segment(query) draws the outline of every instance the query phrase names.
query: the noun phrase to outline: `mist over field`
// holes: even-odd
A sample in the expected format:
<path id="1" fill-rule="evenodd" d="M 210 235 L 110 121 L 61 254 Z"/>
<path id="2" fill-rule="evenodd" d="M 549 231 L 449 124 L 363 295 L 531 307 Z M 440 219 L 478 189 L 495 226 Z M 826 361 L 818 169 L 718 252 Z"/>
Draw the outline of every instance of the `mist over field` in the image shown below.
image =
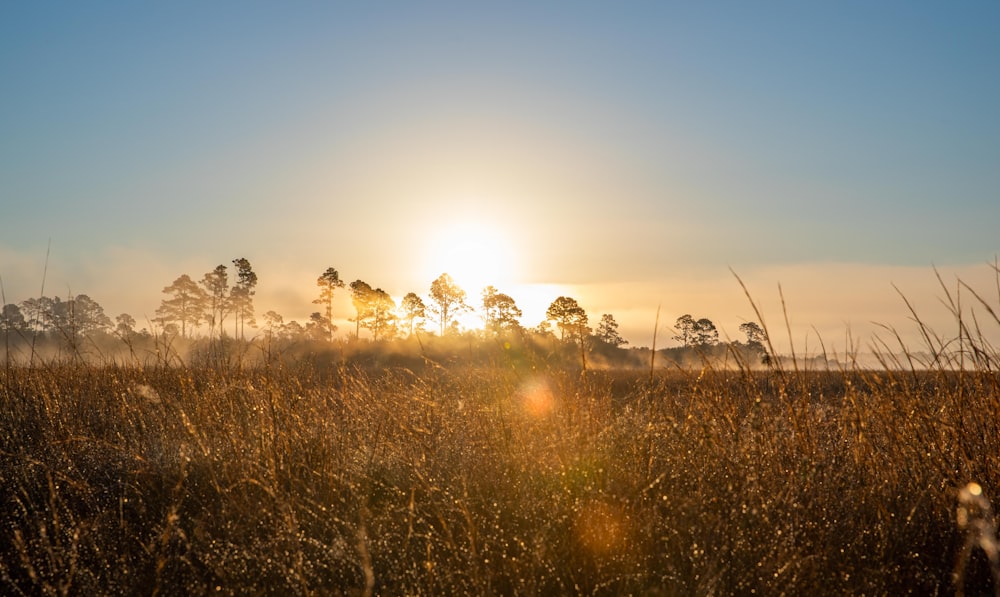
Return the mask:
<path id="1" fill-rule="evenodd" d="M 960 293 L 959 280 L 984 298 L 997 294 L 992 266 L 986 261 L 968 266 L 862 266 L 846 264 L 815 264 L 729 269 L 725 267 L 676 269 L 645 279 L 627 279 L 592 284 L 510 283 L 501 286 L 483 273 L 484 284 L 494 284 L 517 301 L 523 312 L 522 323 L 531 328 L 543 320 L 550 301 L 564 294 L 576 297 L 594 318 L 603 313 L 614 313 L 622 334 L 634 347 L 651 347 L 658 307 L 662 315 L 657 333 L 660 347 L 675 346 L 673 321 L 682 314 L 695 310 L 717 323 L 723 339 L 740 340 L 739 324 L 757 319 L 733 272 L 745 282 L 769 324 L 781 329 L 772 340 L 780 353 L 790 352 L 779 289 L 785 297 L 792 339 L 801 351 L 817 352 L 821 339 L 829 351 L 843 352 L 852 346 L 858 352 L 869 353 L 872 336 L 883 332 L 884 326 L 896 327 L 907 346 L 916 347 L 923 342 L 904 301 L 910 301 L 928 326 L 941 333 L 953 333 L 953 316 L 944 303 L 946 293 Z M 156 310 L 164 297 L 160 290 L 183 272 L 197 279 L 219 259 L 190 260 L 177 270 L 159 256 L 121 251 L 105 255 L 99 261 L 79 263 L 89 255 L 63 256 L 56 246 L 46 268 L 44 251 L 25 259 L 1 253 L 6 301 L 13 304 L 35 296 L 44 281 L 51 295 L 64 297 L 82 292 L 98 300 L 110 317 L 126 312 L 137 320 L 139 328 L 155 329 Z M 308 272 L 297 260 L 281 263 L 266 259 L 253 265 L 261 278 L 254 297 L 258 313 L 274 310 L 289 320 L 307 321 L 314 308 L 314 279 L 324 266 Z M 363 278 L 377 280 L 398 300 L 409 291 L 425 296 L 435 275 L 420 279 L 404 275 L 390 279 Z M 344 293 L 336 297 L 335 321 L 344 336 L 352 328 L 350 296 Z M 482 319 L 475 313 L 462 323 L 469 328 L 482 327 Z M 482 288 L 465 287 L 474 303 Z M 968 293 L 966 306 L 975 308 L 978 302 Z M 263 333 L 256 326 L 252 334 Z"/>

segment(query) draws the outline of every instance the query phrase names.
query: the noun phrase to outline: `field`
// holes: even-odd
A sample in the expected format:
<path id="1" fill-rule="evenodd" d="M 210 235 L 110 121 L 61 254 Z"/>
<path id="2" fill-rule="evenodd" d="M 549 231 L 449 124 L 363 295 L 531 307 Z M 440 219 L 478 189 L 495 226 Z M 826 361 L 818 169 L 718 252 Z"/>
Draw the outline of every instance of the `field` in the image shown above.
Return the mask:
<path id="1" fill-rule="evenodd" d="M 252 368 L 49 364 L 0 370 L 0 535 L 0 592 L 7 594 L 624 594 L 981 594 L 996 590 L 996 534 L 988 499 L 1000 495 L 1000 378 L 989 368 L 886 371 L 720 370 L 581 371 L 519 363 L 443 366 L 430 362 L 415 369 L 275 365 Z"/>

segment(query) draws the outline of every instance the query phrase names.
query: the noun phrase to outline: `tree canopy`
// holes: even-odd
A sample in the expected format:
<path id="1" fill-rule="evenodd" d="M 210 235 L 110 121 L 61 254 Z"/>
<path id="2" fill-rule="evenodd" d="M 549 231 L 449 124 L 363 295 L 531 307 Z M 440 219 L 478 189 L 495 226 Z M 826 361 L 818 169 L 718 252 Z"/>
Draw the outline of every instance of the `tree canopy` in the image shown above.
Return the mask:
<path id="1" fill-rule="evenodd" d="M 432 282 L 430 289 L 430 297 L 433 302 L 429 310 L 437 316 L 441 335 L 445 335 L 445 331 L 451 328 L 454 318 L 460 313 L 471 309 L 466 302 L 466 292 L 457 285 L 448 273 L 443 273 Z"/>
<path id="2" fill-rule="evenodd" d="M 595 336 L 600 340 L 612 346 L 619 347 L 628 344 L 628 341 L 621 337 L 618 331 L 619 325 L 612 314 L 603 314 Z"/>
<path id="3" fill-rule="evenodd" d="M 490 285 L 483 290 L 482 299 L 483 318 L 486 330 L 496 333 L 506 329 L 516 329 L 520 327 L 519 319 L 524 315 L 513 298 L 506 294 L 499 292 L 494 286 Z"/>
<path id="4" fill-rule="evenodd" d="M 237 280 L 230 292 L 230 299 L 235 319 L 234 335 L 241 338 L 245 338 L 245 324 L 256 325 L 254 317 L 253 298 L 258 280 L 257 274 L 252 269 L 249 261 L 245 257 L 232 260 L 237 272 Z"/>
<path id="5" fill-rule="evenodd" d="M 336 289 L 344 288 L 345 284 L 340 278 L 339 273 L 334 267 L 329 267 L 325 272 L 318 277 L 316 283 L 320 290 L 319 297 L 313 300 L 313 303 L 323 305 L 324 309 L 323 314 L 325 317 L 327 335 L 328 339 L 332 341 L 335 328 L 332 323 L 333 305 L 333 301 Z"/>
<path id="6" fill-rule="evenodd" d="M 231 305 L 228 294 L 229 285 L 227 267 L 220 264 L 211 271 L 205 274 L 200 282 L 208 297 L 208 309 L 206 313 L 210 328 L 214 332 L 217 327 L 220 338 L 224 335 L 223 323 L 230 310 Z"/>
<path id="7" fill-rule="evenodd" d="M 586 313 L 574 298 L 560 296 L 551 303 L 546 312 L 547 319 L 554 321 L 561 332 L 560 338 L 565 340 L 567 335 L 572 339 L 582 338 L 589 330 L 587 326 L 588 318 Z"/>
<path id="8" fill-rule="evenodd" d="M 403 320 L 407 322 L 408 328 L 408 335 L 412 335 L 415 330 L 415 323 L 418 319 L 423 320 L 426 316 L 426 306 L 422 299 L 415 292 L 409 292 L 404 297 L 401 304 L 402 314 Z"/>

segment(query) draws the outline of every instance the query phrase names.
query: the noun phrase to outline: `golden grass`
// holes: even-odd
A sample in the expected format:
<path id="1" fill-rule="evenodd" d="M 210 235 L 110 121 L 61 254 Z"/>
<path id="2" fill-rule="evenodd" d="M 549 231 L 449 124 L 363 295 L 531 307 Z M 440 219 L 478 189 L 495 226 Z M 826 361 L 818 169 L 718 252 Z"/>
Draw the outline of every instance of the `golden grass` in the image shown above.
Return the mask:
<path id="1" fill-rule="evenodd" d="M 0 593 L 9 594 L 558 594 L 929 594 L 996 591 L 996 539 L 990 501 L 1000 494 L 1000 389 L 995 354 L 968 325 L 962 339 L 951 344 L 927 333 L 931 357 L 919 368 L 885 351 L 886 370 L 809 371 L 802 367 L 768 370 L 692 370 L 571 372 L 536 361 L 489 365 L 424 366 L 411 369 L 297 366 L 239 367 L 45 365 L 0 370 Z"/>

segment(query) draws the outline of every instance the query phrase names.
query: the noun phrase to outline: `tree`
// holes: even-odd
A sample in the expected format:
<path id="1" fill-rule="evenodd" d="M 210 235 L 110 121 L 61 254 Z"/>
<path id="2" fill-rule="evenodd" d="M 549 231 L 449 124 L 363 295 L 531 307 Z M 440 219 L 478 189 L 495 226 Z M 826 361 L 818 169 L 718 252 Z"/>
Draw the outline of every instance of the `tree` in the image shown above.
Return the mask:
<path id="1" fill-rule="evenodd" d="M 442 337 L 446 329 L 450 329 L 452 321 L 460 312 L 471 310 L 471 307 L 466 304 L 466 292 L 455 283 L 449 274 L 444 273 L 432 282 L 430 290 L 430 297 L 434 303 L 429 309 L 437 316 Z"/>
<path id="2" fill-rule="evenodd" d="M 718 332 L 713 322 L 706 318 L 701 318 L 695 322 L 693 333 L 693 344 L 697 346 L 710 346 L 718 344 Z"/>
<path id="3" fill-rule="evenodd" d="M 17 304 L 5 304 L 0 312 L 0 328 L 5 334 L 10 333 L 25 334 L 28 330 L 28 326 L 21 309 Z"/>
<path id="4" fill-rule="evenodd" d="M 673 337 L 676 340 L 682 342 L 685 347 L 694 347 L 709 346 L 718 344 L 718 332 L 713 322 L 706 318 L 695 320 L 690 314 L 686 314 L 677 319 L 675 326 L 679 333 Z"/>
<path id="5" fill-rule="evenodd" d="M 98 332 L 105 332 L 111 329 L 111 318 L 104 314 L 104 308 L 96 301 L 85 294 L 78 294 L 72 301 L 72 305 L 73 317 L 76 321 L 75 326 L 79 333 L 85 336 Z"/>
<path id="6" fill-rule="evenodd" d="M 396 328 L 395 303 L 389 294 L 380 288 L 376 288 L 369 293 L 367 309 L 368 316 L 363 325 L 373 333 L 373 340 L 378 341 L 379 337 L 390 338 L 396 334 Z"/>
<path id="7" fill-rule="evenodd" d="M 171 323 L 179 323 L 181 337 L 187 337 L 188 327 L 196 327 L 204 318 L 208 302 L 208 294 L 186 274 L 177 278 L 173 283 L 162 290 L 164 294 L 173 295 L 168 299 L 164 299 L 156 312 L 157 316 L 156 321 L 165 326 Z"/>
<path id="8" fill-rule="evenodd" d="M 748 322 L 740 325 L 739 330 L 747 335 L 747 346 L 751 351 L 755 351 L 760 355 L 761 361 L 764 365 L 770 365 L 771 359 L 764 345 L 767 340 L 767 334 L 761 326 L 754 322 Z"/>
<path id="9" fill-rule="evenodd" d="M 603 314 L 596 333 L 597 338 L 606 343 L 613 346 L 618 347 L 628 344 L 628 341 L 621 337 L 618 332 L 619 325 L 611 314 Z"/>
<path id="10" fill-rule="evenodd" d="M 136 320 L 130 314 L 122 313 L 115 318 L 116 325 L 115 328 L 115 333 L 121 338 L 126 339 L 132 336 L 135 332 Z"/>
<path id="11" fill-rule="evenodd" d="M 691 315 L 685 314 L 678 318 L 675 324 L 675 328 L 679 333 L 672 338 L 675 340 L 682 343 L 682 345 L 686 347 L 692 345 L 693 334 L 696 322 Z"/>
<path id="12" fill-rule="evenodd" d="M 254 318 L 253 298 L 258 280 L 257 274 L 253 272 L 249 261 L 243 257 L 232 261 L 237 271 L 237 282 L 230 292 L 230 299 L 234 315 L 234 335 L 244 339 L 244 324 L 254 326 L 256 322 Z"/>
<path id="13" fill-rule="evenodd" d="M 57 296 L 55 299 L 44 296 L 37 298 L 31 298 L 27 299 L 21 303 L 21 307 L 24 312 L 29 315 L 29 327 L 34 331 L 44 332 L 57 331 L 59 324 L 57 320 L 57 306 L 60 301 Z"/>
<path id="14" fill-rule="evenodd" d="M 755 322 L 748 322 L 740 325 L 739 330 L 745 334 L 747 338 L 747 345 L 757 347 L 763 349 L 763 343 L 767 341 L 767 336 L 764 330 Z"/>
<path id="15" fill-rule="evenodd" d="M 79 334 L 86 336 L 98 332 L 107 332 L 112 326 L 112 321 L 105 313 L 101 305 L 86 294 L 78 294 L 71 302 L 70 308 L 74 322 L 73 326 Z"/>
<path id="16" fill-rule="evenodd" d="M 228 295 L 229 286 L 227 269 L 226 265 L 218 265 L 215 269 L 205 274 L 200 283 L 207 293 L 209 310 L 206 314 L 210 325 L 210 336 L 218 325 L 220 339 L 224 334 L 223 326 L 225 318 L 228 314 L 231 306 Z"/>
<path id="17" fill-rule="evenodd" d="M 69 343 L 71 349 L 76 349 L 77 328 L 77 321 L 74 313 L 72 296 L 65 302 L 57 297 L 42 297 L 44 308 L 45 321 L 48 331 L 56 333 Z"/>
<path id="18" fill-rule="evenodd" d="M 270 310 L 263 314 L 263 318 L 266 332 L 268 338 L 273 338 L 282 327 L 283 323 L 283 317 L 274 310 Z"/>
<path id="19" fill-rule="evenodd" d="M 296 320 L 291 321 L 282 325 L 281 330 L 283 337 L 290 339 L 299 339 L 305 337 L 306 333 L 306 328 Z"/>
<path id="20" fill-rule="evenodd" d="M 551 329 L 551 324 L 549 320 L 545 319 L 540 322 L 535 328 L 532 328 L 533 333 L 545 338 L 554 337 L 554 334 Z"/>
<path id="21" fill-rule="evenodd" d="M 401 303 L 402 317 L 408 324 L 409 331 L 409 335 L 412 336 L 414 329 L 414 323 L 417 318 L 422 319 L 426 317 L 426 307 L 422 299 L 415 292 L 411 292 L 405 295 Z"/>
<path id="22" fill-rule="evenodd" d="M 513 298 L 506 294 L 498 292 L 494 286 L 490 285 L 483 290 L 482 300 L 484 323 L 487 330 L 497 333 L 505 329 L 516 329 L 520 327 L 519 319 L 522 315 L 522 311 L 517 306 Z"/>
<path id="23" fill-rule="evenodd" d="M 586 312 L 580 307 L 575 299 L 561 296 L 556 299 L 549 307 L 546 314 L 548 319 L 555 321 L 561 332 L 561 341 L 565 341 L 568 332 L 570 341 L 579 341 L 582 370 L 586 372 L 587 366 L 586 356 L 587 348 L 586 338 L 591 330 L 588 326 L 588 318 Z"/>
<path id="24" fill-rule="evenodd" d="M 21 302 L 19 309 L 22 313 L 26 322 L 26 331 L 32 331 L 34 332 L 45 331 L 46 309 L 46 305 L 47 297 L 41 297 L 39 298 L 30 298 Z"/>
<path id="25" fill-rule="evenodd" d="M 15 304 L 5 304 L 0 311 L 0 328 L 3 332 L 4 338 L 4 344 L 5 362 L 9 369 L 11 361 L 10 344 L 10 336 L 12 332 L 19 336 L 24 337 L 28 330 L 26 321 L 20 308 Z"/>
<path id="26" fill-rule="evenodd" d="M 325 340 L 329 341 L 332 337 L 332 333 L 336 326 L 320 312 L 313 312 L 310 316 L 310 318 L 305 327 L 305 332 L 309 338 L 316 340 Z"/>
<path id="27" fill-rule="evenodd" d="M 34 314 L 38 329 L 55 334 L 65 342 L 72 353 L 77 354 L 81 339 L 96 332 L 107 331 L 111 326 L 111 320 L 105 314 L 102 306 L 87 295 L 81 294 L 64 301 L 57 297 L 41 297 L 37 299 L 29 299 L 21 304 Z"/>
<path id="28" fill-rule="evenodd" d="M 320 294 L 318 298 L 313 300 L 314 304 L 324 305 L 324 314 L 327 321 L 330 322 L 328 339 L 332 342 L 333 338 L 333 333 L 337 327 L 332 324 L 332 307 L 334 295 L 336 290 L 344 287 L 345 283 L 340 279 L 338 271 L 334 267 L 329 267 L 317 280 L 317 285 L 320 289 Z"/>
<path id="29" fill-rule="evenodd" d="M 356 329 L 355 338 L 359 338 L 360 328 L 363 324 L 371 315 L 371 304 L 374 291 L 370 285 L 360 279 L 353 282 L 349 285 L 352 299 L 352 303 L 357 314 L 353 320 L 356 324 Z"/>
<path id="30" fill-rule="evenodd" d="M 559 296 L 548 308 L 546 314 L 547 319 L 555 322 L 561 332 L 560 339 L 564 341 L 568 335 L 571 341 L 579 338 L 582 342 L 584 335 L 590 330 L 587 326 L 588 318 L 585 312 L 573 298 Z"/>
<path id="31" fill-rule="evenodd" d="M 111 327 L 111 320 L 105 314 L 102 306 L 85 294 L 81 294 L 63 301 L 58 297 L 41 297 L 42 312 L 44 324 L 49 331 L 59 332 L 65 336 L 74 338 L 98 331 L 106 330 Z"/>

